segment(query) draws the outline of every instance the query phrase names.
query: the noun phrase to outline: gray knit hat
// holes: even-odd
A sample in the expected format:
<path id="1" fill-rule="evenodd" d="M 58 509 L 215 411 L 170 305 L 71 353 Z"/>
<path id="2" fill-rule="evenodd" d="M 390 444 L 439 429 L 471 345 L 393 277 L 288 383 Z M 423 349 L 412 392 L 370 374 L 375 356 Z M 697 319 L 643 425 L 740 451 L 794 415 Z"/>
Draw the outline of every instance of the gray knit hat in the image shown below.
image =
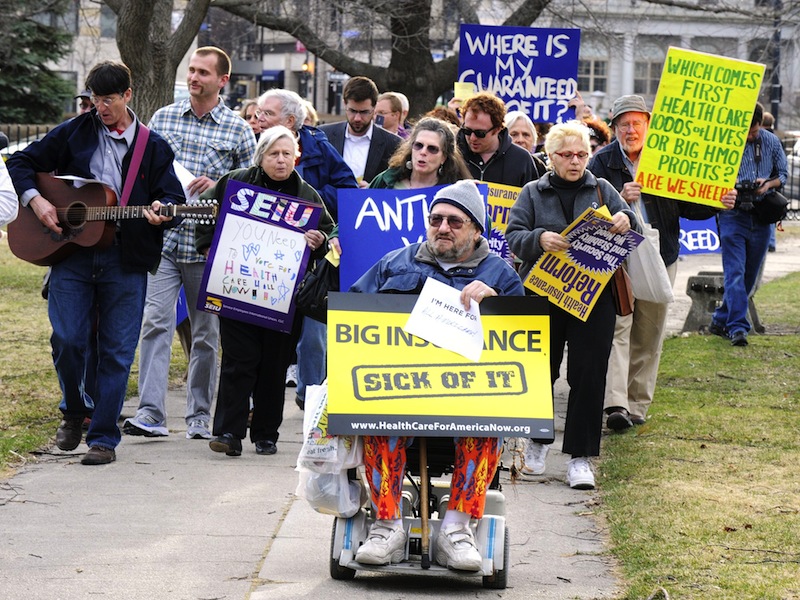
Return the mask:
<path id="1" fill-rule="evenodd" d="M 485 227 L 486 211 L 486 206 L 483 198 L 479 192 L 474 181 L 470 180 L 462 180 L 445 187 L 436 192 L 429 208 L 432 209 L 437 203 L 446 203 L 458 208 L 467 214 L 476 224 L 482 233 Z"/>

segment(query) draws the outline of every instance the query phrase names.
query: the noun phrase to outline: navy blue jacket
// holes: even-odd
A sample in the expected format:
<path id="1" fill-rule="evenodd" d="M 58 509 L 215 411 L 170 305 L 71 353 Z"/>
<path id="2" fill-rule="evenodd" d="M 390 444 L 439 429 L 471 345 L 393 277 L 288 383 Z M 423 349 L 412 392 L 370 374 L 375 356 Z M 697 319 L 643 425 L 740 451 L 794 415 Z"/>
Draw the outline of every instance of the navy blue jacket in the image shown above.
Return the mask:
<path id="1" fill-rule="evenodd" d="M 40 172 L 76 176 L 89 179 L 93 178 L 89 165 L 92 156 L 99 144 L 99 127 L 103 126 L 95 115 L 97 111 L 93 110 L 59 125 L 42 139 L 15 153 L 8 159 L 7 166 L 19 196 L 30 189 L 36 188 L 35 175 Z M 129 201 L 129 205 L 149 205 L 157 199 L 166 204 L 185 204 L 183 189 L 174 172 L 173 165 L 174 155 L 167 142 L 156 133 L 151 131 L 138 176 L 134 184 Z M 119 231 L 123 265 L 133 270 L 152 271 L 157 267 L 161 255 L 163 227 L 154 226 L 144 219 L 128 219 L 119 221 Z M 133 144 L 123 159 L 122 172 L 122 182 L 126 178 L 133 152 Z M 177 219 L 172 219 L 167 226 L 175 226 Z"/>
<path id="2" fill-rule="evenodd" d="M 342 157 L 328 140 L 324 132 L 314 127 L 304 126 L 298 131 L 301 154 L 301 158 L 295 169 L 300 176 L 304 180 L 318 192 L 334 221 L 338 221 L 338 210 L 337 189 L 342 188 L 358 188 L 358 184 L 354 175 Z"/>
<path id="3" fill-rule="evenodd" d="M 660 253 L 667 267 L 677 260 L 679 253 L 680 217 L 695 220 L 704 220 L 717 214 L 718 210 L 711 207 L 643 193 L 641 196 L 650 225 L 660 232 Z M 617 191 L 621 191 L 625 183 L 633 181 L 633 177 L 624 162 L 618 139 L 595 153 L 588 165 L 588 169 L 597 177 L 607 179 Z"/>

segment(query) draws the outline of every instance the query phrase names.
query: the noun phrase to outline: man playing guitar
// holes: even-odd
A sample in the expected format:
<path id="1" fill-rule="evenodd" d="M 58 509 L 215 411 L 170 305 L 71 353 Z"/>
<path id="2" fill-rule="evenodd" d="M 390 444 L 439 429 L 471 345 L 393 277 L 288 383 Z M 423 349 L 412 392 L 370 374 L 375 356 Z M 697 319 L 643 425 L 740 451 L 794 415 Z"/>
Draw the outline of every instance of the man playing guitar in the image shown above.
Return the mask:
<path id="1" fill-rule="evenodd" d="M 120 203 L 138 207 L 145 219 L 119 219 L 110 246 L 81 247 L 52 266 L 48 304 L 53 333 L 51 339 L 54 363 L 66 405 L 56 436 L 56 445 L 63 450 L 73 450 L 81 443 L 83 417 L 92 416 L 86 439 L 89 450 L 80 461 L 86 465 L 106 464 L 116 460 L 115 449 L 121 438 L 117 422 L 123 405 L 130 370 L 138 340 L 146 288 L 146 274 L 158 265 L 163 231 L 171 217 L 158 214 L 164 204 L 185 203 L 183 192 L 172 166 L 173 154 L 165 140 L 145 129 L 128 106 L 132 96 L 130 70 L 122 63 L 107 61 L 95 65 L 87 76 L 85 87 L 91 91 L 94 109 L 56 127 L 45 138 L 12 155 L 6 163 L 22 205 L 20 211 L 31 210 L 56 238 L 64 233 L 66 217 L 36 186 L 37 173 L 53 173 L 100 181 L 121 199 Z M 89 415 L 84 401 L 87 348 L 94 318 L 98 317 L 98 361 L 93 414 Z"/>

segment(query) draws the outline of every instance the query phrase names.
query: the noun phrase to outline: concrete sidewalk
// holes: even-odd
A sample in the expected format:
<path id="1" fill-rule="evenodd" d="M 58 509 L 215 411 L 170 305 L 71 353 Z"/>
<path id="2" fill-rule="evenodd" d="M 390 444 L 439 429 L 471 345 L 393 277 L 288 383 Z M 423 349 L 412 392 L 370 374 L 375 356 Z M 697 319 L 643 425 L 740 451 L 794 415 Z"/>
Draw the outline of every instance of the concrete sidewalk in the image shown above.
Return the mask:
<path id="1" fill-rule="evenodd" d="M 170 437 L 151 439 L 123 436 L 116 464 L 88 468 L 78 463 L 87 446 L 82 444 L 75 452 L 62 452 L 54 447 L 29 460 L 12 478 L 0 482 L 0 597 L 12 600 L 84 600 L 88 598 L 141 599 L 288 599 L 369 593 L 372 598 L 483 596 L 479 579 L 384 576 L 360 573 L 353 582 L 332 581 L 327 572 L 332 518 L 317 514 L 293 496 L 298 477 L 293 468 L 301 443 L 302 413 L 294 406 L 292 389 L 288 391 L 278 455 L 260 457 L 247 442 L 242 457 L 234 458 L 211 452 L 206 441 L 185 439 L 185 390 L 172 390 L 168 397 Z M 597 492 L 574 491 L 565 484 L 566 466 L 558 438 L 548 458 L 546 476 L 510 483 L 508 471 L 501 473 L 507 505 L 511 543 L 510 588 L 495 595 L 507 599 L 535 598 L 552 600 L 613 598 L 621 590 L 600 520 L 593 518 Z M 718 256 L 682 260 L 675 288 L 679 298 L 671 310 L 670 331 L 680 331 L 689 304 L 683 293 L 689 276 L 698 271 L 719 269 Z M 765 280 L 797 269 L 798 241 L 779 244 L 778 252 L 768 256 Z M 560 380 L 556 395 L 557 430 L 561 435 L 566 404 L 565 387 Z M 126 402 L 123 418 L 134 414 L 137 400 Z"/>

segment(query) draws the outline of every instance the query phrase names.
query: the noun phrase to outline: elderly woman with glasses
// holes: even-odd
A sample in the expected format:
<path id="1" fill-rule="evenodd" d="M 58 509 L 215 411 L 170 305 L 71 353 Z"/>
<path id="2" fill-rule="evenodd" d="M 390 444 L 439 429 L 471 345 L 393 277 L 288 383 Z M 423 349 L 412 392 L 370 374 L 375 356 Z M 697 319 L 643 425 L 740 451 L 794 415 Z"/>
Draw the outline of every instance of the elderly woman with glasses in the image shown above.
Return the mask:
<path id="1" fill-rule="evenodd" d="M 547 135 L 545 146 L 551 170 L 538 180 L 525 185 L 510 212 L 506 235 L 511 251 L 523 261 L 520 272 L 526 275 L 543 253 L 563 251 L 569 248 L 569 243 L 560 233 L 589 207 L 600 209 L 600 196 L 612 215 L 612 233 L 623 234 L 637 226 L 634 214 L 613 186 L 605 180 L 597 178 L 586 169 L 591 150 L 588 129 L 581 121 L 570 121 L 554 126 Z M 594 489 L 595 482 L 589 458 L 599 455 L 607 365 L 614 335 L 616 315 L 610 286 L 605 286 L 586 322 L 551 304 L 550 334 L 551 380 L 553 384 L 558 379 L 564 348 L 568 345 L 567 378 L 570 388 L 562 451 L 572 457 L 568 464 L 567 480 L 570 487 L 577 489 Z M 531 453 L 538 454 L 543 471 L 545 450 L 534 446 Z"/>
<path id="2" fill-rule="evenodd" d="M 455 143 L 455 137 L 448 124 L 436 118 L 426 117 L 417 123 L 409 136 L 398 148 L 389 160 L 389 168 L 375 177 L 369 187 L 394 189 L 421 188 L 450 184 L 462 179 L 470 179 L 471 175 Z"/>
<path id="3" fill-rule="evenodd" d="M 280 427 L 283 417 L 286 372 L 299 336 L 301 317 L 298 313 L 289 334 L 226 317 L 220 317 L 221 366 L 213 433 L 216 437 L 210 441 L 210 449 L 231 456 L 242 455 L 242 443 L 248 428 L 249 401 L 253 399 L 253 412 L 249 430 L 257 455 L 271 455 L 276 453 Z M 254 157 L 254 166 L 229 172 L 203 194 L 202 198 L 214 198 L 221 204 L 230 201 L 224 193 L 229 180 L 239 181 L 310 202 L 324 209 L 317 229 L 306 231 L 303 238 L 316 259 L 324 256 L 334 224 L 319 195 L 295 170 L 295 162 L 300 153 L 297 139 L 292 131 L 282 126 L 275 126 L 262 132 Z M 215 226 L 197 224 L 195 244 L 198 252 L 207 255 L 213 238 Z"/>

